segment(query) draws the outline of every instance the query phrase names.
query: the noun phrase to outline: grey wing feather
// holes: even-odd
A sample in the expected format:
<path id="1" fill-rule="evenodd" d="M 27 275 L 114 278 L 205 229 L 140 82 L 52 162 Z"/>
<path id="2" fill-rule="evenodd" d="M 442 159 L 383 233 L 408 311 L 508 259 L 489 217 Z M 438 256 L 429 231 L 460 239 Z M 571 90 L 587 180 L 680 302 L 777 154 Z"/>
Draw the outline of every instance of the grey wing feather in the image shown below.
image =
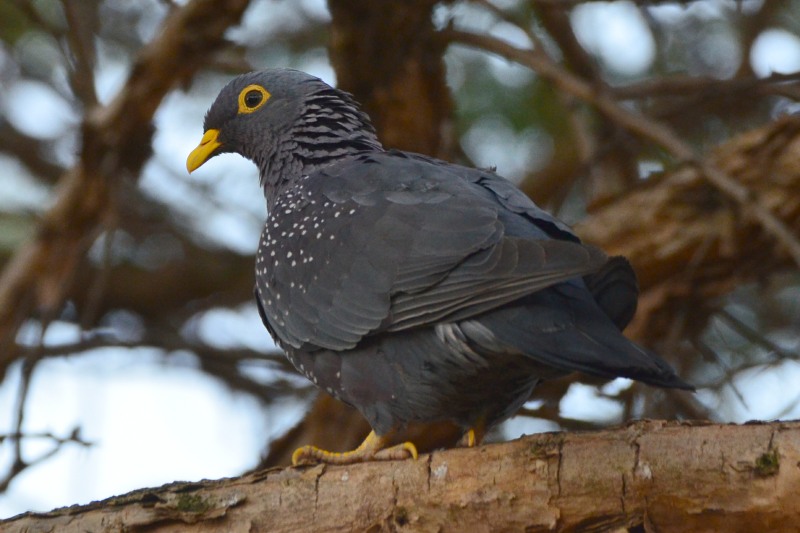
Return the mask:
<path id="1" fill-rule="evenodd" d="M 435 322 L 472 316 L 553 284 L 597 271 L 607 259 L 599 250 L 571 241 L 554 240 L 541 231 L 518 237 L 506 235 L 505 207 L 485 188 L 441 164 L 386 154 L 363 156 L 308 177 L 292 197 L 275 203 L 280 216 L 268 220 L 258 258 L 270 264 L 256 274 L 264 314 L 273 331 L 286 343 L 300 349 L 325 348 L 339 350 L 352 348 L 365 336 L 382 331 L 395 331 Z M 304 231 L 305 239 L 296 238 Z"/>
<path id="2" fill-rule="evenodd" d="M 476 315 L 547 287 L 598 270 L 607 260 L 606 254 L 596 248 L 567 241 L 547 240 L 532 241 L 515 238 L 505 238 L 493 248 L 474 254 L 449 272 L 442 282 L 419 292 L 405 292 L 403 283 L 396 284 L 398 291 L 392 301 L 392 323 L 388 330 L 395 331 L 443 320 L 458 320 Z"/>

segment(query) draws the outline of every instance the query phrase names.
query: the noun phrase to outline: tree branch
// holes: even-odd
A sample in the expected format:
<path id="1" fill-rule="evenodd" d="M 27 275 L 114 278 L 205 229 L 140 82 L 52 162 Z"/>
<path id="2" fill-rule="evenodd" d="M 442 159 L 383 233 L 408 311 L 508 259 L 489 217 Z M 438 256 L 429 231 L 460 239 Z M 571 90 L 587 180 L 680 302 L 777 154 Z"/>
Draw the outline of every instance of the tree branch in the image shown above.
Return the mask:
<path id="1" fill-rule="evenodd" d="M 695 315 L 712 302 L 745 283 L 762 279 L 766 274 L 792 266 L 791 260 L 755 220 L 737 216 L 697 169 L 689 167 L 673 171 L 651 180 L 619 200 L 595 209 L 590 216 L 574 227 L 580 236 L 614 255 L 625 255 L 635 265 L 642 293 L 637 315 L 627 332 L 635 338 L 649 340 L 664 339 L 679 305 L 688 313 L 687 324 L 688 329 L 702 327 L 706 321 L 697 319 Z M 769 210 L 779 216 L 784 228 L 800 228 L 800 168 L 797 155 L 800 150 L 800 117 L 786 117 L 733 139 L 708 154 L 709 165 L 724 169 L 725 175 L 747 190 L 754 191 Z"/>
<path id="2" fill-rule="evenodd" d="M 562 68 L 548 56 L 542 47 L 531 50 L 520 49 L 491 36 L 450 29 L 444 35 L 453 42 L 475 47 L 501 56 L 529 67 L 564 91 L 589 103 L 607 118 L 631 132 L 660 146 L 674 157 L 679 163 L 690 164 L 700 169 L 707 180 L 740 207 L 744 213 L 748 214 L 758 221 L 762 227 L 784 246 L 796 264 L 800 266 L 800 239 L 748 188 L 733 179 L 718 167 L 698 155 L 693 148 L 679 138 L 665 125 L 651 120 L 620 105 L 615 99 Z"/>
<path id="3" fill-rule="evenodd" d="M 171 12 L 165 21 L 158 36 L 141 50 L 133 65 L 129 78 L 123 89 L 107 107 L 95 107 L 88 111 L 82 130 L 82 146 L 79 163 L 62 176 L 53 206 L 45 213 L 36 239 L 17 250 L 0 276 L 0 347 L 0 376 L 14 357 L 14 336 L 21 322 L 34 309 L 59 310 L 84 255 L 102 226 L 107 207 L 108 191 L 121 176 L 137 176 L 151 152 L 150 146 L 153 130 L 151 123 L 154 112 L 167 92 L 181 82 L 187 82 L 196 70 L 201 67 L 212 52 L 224 44 L 224 32 L 239 20 L 249 1 L 195 0 Z"/>
<path id="4" fill-rule="evenodd" d="M 376 462 L 350 466 L 323 466 L 271 469 L 225 480 L 174 484 L 134 492 L 91 504 L 60 509 L 47 513 L 27 513 L 0 523 L 0 528 L 9 533 L 57 529 L 60 533 L 144 529 L 150 532 L 205 531 L 291 532 L 296 531 L 608 531 L 620 528 L 643 527 L 650 531 L 788 531 L 800 528 L 800 468 L 800 422 L 724 425 L 640 421 L 621 428 L 597 432 L 541 434 L 506 443 L 437 452 L 414 461 Z"/>

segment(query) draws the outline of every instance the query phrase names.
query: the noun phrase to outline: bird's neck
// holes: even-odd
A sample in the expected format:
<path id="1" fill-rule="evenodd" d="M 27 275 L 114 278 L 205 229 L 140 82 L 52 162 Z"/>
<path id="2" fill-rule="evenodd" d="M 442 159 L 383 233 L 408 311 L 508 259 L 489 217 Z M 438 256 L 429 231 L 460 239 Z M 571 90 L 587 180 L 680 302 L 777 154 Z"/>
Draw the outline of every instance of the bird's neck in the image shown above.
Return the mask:
<path id="1" fill-rule="evenodd" d="M 299 119 L 293 123 L 292 129 L 281 136 L 281 141 L 276 143 L 274 152 L 257 161 L 261 174 L 261 181 L 269 210 L 281 194 L 295 185 L 302 177 L 366 151 L 384 151 L 367 116 L 360 110 L 347 94 L 328 88 L 309 98 Z"/>
<path id="2" fill-rule="evenodd" d="M 298 184 L 303 177 L 311 174 L 361 153 L 372 151 L 384 151 L 376 139 L 375 144 L 362 142 L 349 142 L 340 144 L 333 148 L 328 146 L 329 153 L 324 153 L 319 147 L 298 145 L 293 149 L 281 151 L 271 158 L 262 162 L 257 162 L 260 170 L 262 188 L 267 202 L 267 209 L 271 210 L 281 194 Z"/>
<path id="3" fill-rule="evenodd" d="M 368 136 L 361 136 L 336 139 L 334 143 L 330 136 L 324 143 L 304 142 L 295 138 L 288 141 L 283 149 L 279 149 L 276 154 L 262 161 L 257 161 L 261 175 L 261 185 L 264 190 L 264 196 L 267 200 L 267 209 L 271 209 L 281 194 L 295 186 L 303 177 L 350 158 L 357 154 L 373 151 L 383 151 L 383 147 L 374 135 Z"/>

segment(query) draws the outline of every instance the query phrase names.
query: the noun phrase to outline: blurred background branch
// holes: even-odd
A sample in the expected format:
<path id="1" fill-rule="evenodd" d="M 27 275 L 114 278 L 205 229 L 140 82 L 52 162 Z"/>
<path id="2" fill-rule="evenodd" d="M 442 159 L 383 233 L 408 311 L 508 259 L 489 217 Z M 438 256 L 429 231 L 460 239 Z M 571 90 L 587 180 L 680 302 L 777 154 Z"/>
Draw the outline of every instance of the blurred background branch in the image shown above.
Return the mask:
<path id="1" fill-rule="evenodd" d="M 788 384 L 800 381 L 800 118 L 800 4 L 795 0 L 718 0 L 589 2 L 582 0 L 371 1 L 357 0 L 126 2 L 119 0 L 0 0 L 0 376 L 0 493 L 0 513 L 64 504 L 177 478 L 232 475 L 257 465 L 285 464 L 294 447 L 311 442 L 332 449 L 352 449 L 369 429 L 358 414 L 314 390 L 294 373 L 267 336 L 252 305 L 253 255 L 265 212 L 254 167 L 225 156 L 188 179 L 184 159 L 202 133 L 202 116 L 223 83 L 239 72 L 273 65 L 305 69 L 353 93 L 373 118 L 385 146 L 426 153 L 464 164 L 496 167 L 538 202 L 573 224 L 584 239 L 631 259 L 640 277 L 641 299 L 637 317 L 626 333 L 663 354 L 701 391 L 696 396 L 676 395 L 621 380 L 609 383 L 577 375 L 543 384 L 519 416 L 496 431 L 497 440 L 541 430 L 598 428 L 635 417 L 708 418 L 721 421 L 800 416 L 800 402 Z M 124 438 L 143 451 L 154 440 L 166 464 L 152 466 L 168 478 L 124 478 L 123 467 L 138 475 L 154 454 L 134 461 L 132 448 L 120 448 L 112 467 L 85 467 L 83 471 L 113 469 L 118 485 L 97 484 L 49 500 L 36 493 L 37 480 L 71 476 L 59 461 L 92 461 L 111 448 L 112 432 L 92 417 L 105 402 L 114 405 L 112 418 L 132 429 Z M 133 430 L 138 415 L 159 430 Z M 169 470 L 186 458 L 196 470 Z M 232 459 L 215 471 L 212 459 Z M 93 443 L 78 459 L 70 453 Z M 199 460 L 185 450 L 205 450 Z"/>

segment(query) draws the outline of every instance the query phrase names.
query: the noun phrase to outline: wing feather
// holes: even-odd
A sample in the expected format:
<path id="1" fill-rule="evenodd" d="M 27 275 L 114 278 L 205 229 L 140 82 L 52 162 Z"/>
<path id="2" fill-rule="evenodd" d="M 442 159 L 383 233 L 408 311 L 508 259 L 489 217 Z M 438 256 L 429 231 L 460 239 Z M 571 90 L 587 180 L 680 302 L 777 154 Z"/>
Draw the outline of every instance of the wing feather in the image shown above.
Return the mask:
<path id="1" fill-rule="evenodd" d="M 258 256 L 263 268 L 257 270 L 257 292 L 266 322 L 281 341 L 297 348 L 351 349 L 365 337 L 383 331 L 394 331 L 474 316 L 551 285 L 597 271 L 608 259 L 598 249 L 580 244 L 575 237 L 563 241 L 550 236 L 525 214 L 513 214 L 495 193 L 462 167 L 394 153 L 358 157 L 304 178 L 299 186 L 278 199 L 265 227 Z M 538 210 L 531 201 L 531 214 Z M 515 206 L 523 201 L 514 197 Z"/>

